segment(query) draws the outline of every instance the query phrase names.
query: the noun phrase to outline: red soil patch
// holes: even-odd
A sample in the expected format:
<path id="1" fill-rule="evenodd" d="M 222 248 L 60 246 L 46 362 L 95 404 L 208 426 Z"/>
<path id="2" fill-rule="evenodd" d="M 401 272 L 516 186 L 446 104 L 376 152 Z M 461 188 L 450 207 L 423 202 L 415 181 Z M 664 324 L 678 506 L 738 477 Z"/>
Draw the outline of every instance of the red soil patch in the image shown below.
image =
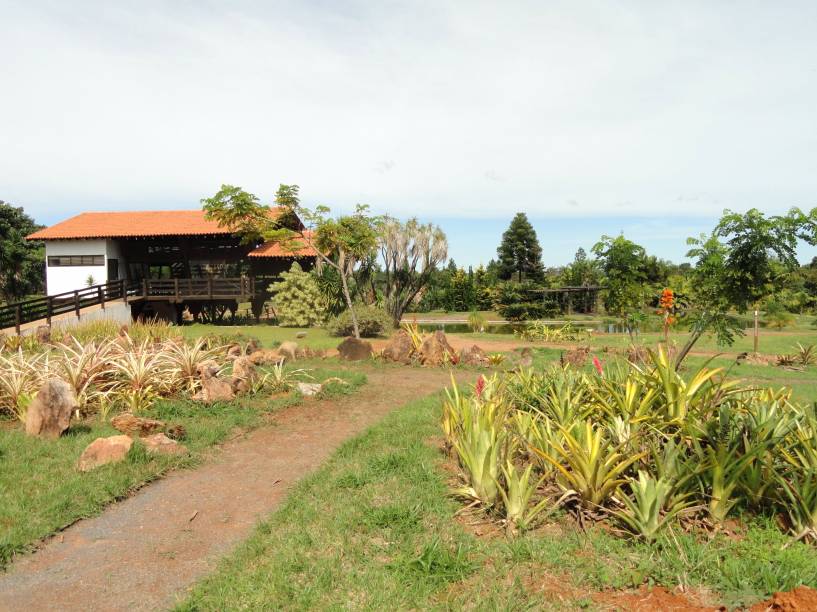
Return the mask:
<path id="1" fill-rule="evenodd" d="M 691 600 L 687 595 L 672 592 L 661 586 L 650 589 L 643 585 L 635 592 L 620 592 L 609 591 L 600 593 L 593 596 L 594 601 L 605 609 L 632 612 L 707 612 L 724 610 L 726 608 L 701 605 L 697 602 Z"/>
<path id="2" fill-rule="evenodd" d="M 787 612 L 801 612 L 817 610 L 817 590 L 804 586 L 800 586 L 789 592 L 776 592 L 769 600 L 756 604 L 749 609 L 749 612 L 784 611 Z"/>

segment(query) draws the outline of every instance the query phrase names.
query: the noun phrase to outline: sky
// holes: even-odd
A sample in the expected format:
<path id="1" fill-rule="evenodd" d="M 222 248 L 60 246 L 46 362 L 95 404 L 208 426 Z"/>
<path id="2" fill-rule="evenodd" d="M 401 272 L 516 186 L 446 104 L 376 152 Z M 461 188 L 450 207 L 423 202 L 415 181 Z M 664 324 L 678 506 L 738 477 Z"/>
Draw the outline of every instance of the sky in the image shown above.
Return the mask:
<path id="1" fill-rule="evenodd" d="M 493 258 L 501 235 L 516 211 L 526 212 L 537 230 L 548 267 L 569 262 L 580 245 L 588 250 L 602 234 L 624 234 L 660 257 L 683 262 L 686 238 L 711 230 L 724 208 L 741 211 L 754 207 L 770 214 L 817 204 L 817 1 L 546 1 L 395 1 L 161 2 L 0 0 L 0 199 L 22 206 L 38 221 L 48 225 L 83 211 L 195 208 L 224 183 L 239 185 L 270 202 L 279 183 L 297 183 L 305 205 L 325 204 L 340 213 L 366 202 L 375 212 L 439 223 L 449 236 L 450 254 L 460 265 L 477 265 Z M 800 258 L 811 258 L 817 250 L 804 247 Z"/>

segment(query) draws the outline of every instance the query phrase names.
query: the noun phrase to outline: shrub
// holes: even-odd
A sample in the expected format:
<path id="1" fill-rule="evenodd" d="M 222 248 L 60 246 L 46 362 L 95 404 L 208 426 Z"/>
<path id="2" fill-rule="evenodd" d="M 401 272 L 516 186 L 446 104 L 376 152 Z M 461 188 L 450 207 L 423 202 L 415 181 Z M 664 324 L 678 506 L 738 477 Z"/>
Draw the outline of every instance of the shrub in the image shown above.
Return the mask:
<path id="1" fill-rule="evenodd" d="M 358 320 L 358 324 L 361 337 L 375 337 L 391 330 L 392 324 L 390 317 L 380 308 L 373 306 L 355 306 L 355 313 Z M 343 337 L 353 335 L 353 325 L 350 312 L 347 310 L 342 313 L 330 321 L 327 325 L 327 329 L 332 336 Z"/>
<path id="2" fill-rule="evenodd" d="M 325 317 L 325 311 L 319 287 L 314 277 L 309 272 L 304 272 L 298 262 L 293 262 L 290 271 L 281 274 L 282 280 L 269 288 L 274 294 L 272 302 L 280 326 L 297 327 L 308 327 L 321 324 Z"/>

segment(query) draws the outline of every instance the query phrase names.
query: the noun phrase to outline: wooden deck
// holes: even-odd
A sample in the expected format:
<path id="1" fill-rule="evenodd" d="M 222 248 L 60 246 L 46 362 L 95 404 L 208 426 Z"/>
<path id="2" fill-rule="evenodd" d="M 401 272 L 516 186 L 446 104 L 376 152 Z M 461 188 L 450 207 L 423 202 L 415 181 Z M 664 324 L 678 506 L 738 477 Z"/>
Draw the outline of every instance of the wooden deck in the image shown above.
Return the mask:
<path id="1" fill-rule="evenodd" d="M 52 318 L 72 312 L 78 317 L 84 309 L 91 307 L 105 308 L 106 303 L 116 300 L 121 300 L 127 303 L 142 301 L 160 301 L 178 304 L 186 302 L 206 302 L 232 300 L 243 302 L 252 300 L 256 295 L 256 280 L 252 277 L 231 278 L 146 279 L 141 281 L 118 280 L 70 292 L 25 300 L 0 307 L 0 330 L 13 328 L 18 335 L 22 326 L 39 321 L 50 326 Z"/>

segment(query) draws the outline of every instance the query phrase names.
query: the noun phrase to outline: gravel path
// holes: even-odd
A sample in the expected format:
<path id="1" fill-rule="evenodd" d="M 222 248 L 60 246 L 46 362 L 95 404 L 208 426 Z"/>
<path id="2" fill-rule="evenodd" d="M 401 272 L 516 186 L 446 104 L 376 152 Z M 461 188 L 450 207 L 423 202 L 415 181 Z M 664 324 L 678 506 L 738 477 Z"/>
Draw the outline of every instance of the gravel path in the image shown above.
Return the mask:
<path id="1" fill-rule="evenodd" d="M 368 383 L 355 394 L 332 401 L 309 401 L 276 414 L 273 425 L 260 428 L 224 446 L 214 460 L 194 470 L 179 471 L 138 491 L 134 496 L 113 505 L 97 517 L 78 522 L 48 541 L 40 550 L 17 559 L 5 574 L 0 575 L 0 610 L 149 610 L 169 608 L 182 598 L 195 581 L 214 570 L 218 560 L 250 534 L 257 523 L 275 509 L 295 482 L 317 468 L 343 441 L 369 427 L 395 407 L 443 388 L 450 380 L 447 371 L 414 368 L 367 369 Z"/>

